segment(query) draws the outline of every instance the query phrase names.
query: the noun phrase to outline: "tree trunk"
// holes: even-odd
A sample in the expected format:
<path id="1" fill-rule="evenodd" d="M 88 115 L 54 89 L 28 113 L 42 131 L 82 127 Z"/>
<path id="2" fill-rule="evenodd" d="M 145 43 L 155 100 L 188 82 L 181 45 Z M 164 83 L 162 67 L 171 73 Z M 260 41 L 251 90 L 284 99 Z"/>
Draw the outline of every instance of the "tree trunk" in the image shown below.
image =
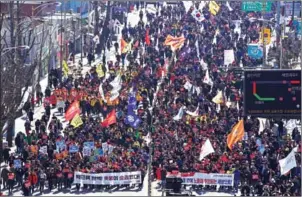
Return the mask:
<path id="1" fill-rule="evenodd" d="M 102 32 L 100 36 L 100 42 L 97 47 L 96 50 L 97 54 L 99 54 L 105 49 L 107 40 L 108 38 L 106 36 L 104 29 L 107 29 L 107 27 L 109 23 L 111 12 L 111 3 L 109 0 L 107 3 L 106 16 L 102 30 Z"/>

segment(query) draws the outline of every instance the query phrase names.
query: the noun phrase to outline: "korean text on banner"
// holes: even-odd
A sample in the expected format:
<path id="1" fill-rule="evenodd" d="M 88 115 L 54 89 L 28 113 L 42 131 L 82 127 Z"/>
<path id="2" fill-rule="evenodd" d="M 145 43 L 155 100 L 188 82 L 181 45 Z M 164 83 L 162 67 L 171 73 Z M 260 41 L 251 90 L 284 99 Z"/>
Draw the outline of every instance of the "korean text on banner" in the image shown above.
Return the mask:
<path id="1" fill-rule="evenodd" d="M 92 174 L 79 172 L 75 172 L 74 177 L 74 183 L 77 184 L 83 184 L 102 185 L 115 185 L 134 184 L 140 184 L 141 182 L 141 171 L 135 171 L 133 172 L 129 172 L 109 173 L 104 173 Z"/>
<path id="2" fill-rule="evenodd" d="M 182 172 L 181 177 L 183 181 L 182 184 L 187 185 L 212 185 L 229 186 L 233 186 L 234 184 L 234 174 L 225 174 L 213 173 L 209 174 L 203 173 L 183 173 Z M 169 176 L 168 174 L 167 177 Z"/>

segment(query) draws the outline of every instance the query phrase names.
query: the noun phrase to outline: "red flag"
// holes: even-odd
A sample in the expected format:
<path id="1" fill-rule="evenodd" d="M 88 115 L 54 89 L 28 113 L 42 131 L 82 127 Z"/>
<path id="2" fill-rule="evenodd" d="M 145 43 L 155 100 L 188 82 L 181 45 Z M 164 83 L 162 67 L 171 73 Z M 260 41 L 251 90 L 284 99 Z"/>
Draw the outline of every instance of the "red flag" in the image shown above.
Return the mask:
<path id="1" fill-rule="evenodd" d="M 65 118 L 67 121 L 72 120 L 75 115 L 80 114 L 81 111 L 80 110 L 79 102 L 78 101 L 74 101 L 69 107 L 65 114 Z"/>
<path id="2" fill-rule="evenodd" d="M 107 127 L 111 125 L 112 124 L 116 123 L 116 113 L 115 109 L 113 110 L 108 114 L 106 118 L 101 124 L 102 127 Z"/>
<path id="3" fill-rule="evenodd" d="M 149 29 L 147 29 L 146 32 L 145 37 L 145 41 L 148 46 L 151 44 L 149 33 Z"/>

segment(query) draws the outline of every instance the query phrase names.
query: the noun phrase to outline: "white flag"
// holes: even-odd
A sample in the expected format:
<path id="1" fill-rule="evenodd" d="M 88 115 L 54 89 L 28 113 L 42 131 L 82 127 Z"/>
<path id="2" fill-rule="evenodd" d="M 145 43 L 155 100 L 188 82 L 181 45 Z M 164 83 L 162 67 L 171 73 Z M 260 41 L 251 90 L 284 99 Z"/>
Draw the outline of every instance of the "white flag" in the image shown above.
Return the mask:
<path id="1" fill-rule="evenodd" d="M 113 88 L 121 84 L 121 76 L 119 73 L 114 79 L 114 80 L 110 82 L 110 85 L 114 87 Z"/>
<path id="2" fill-rule="evenodd" d="M 199 159 L 200 161 L 208 155 L 215 152 L 213 147 L 209 139 L 208 138 L 201 148 L 200 156 Z"/>
<path id="3" fill-rule="evenodd" d="M 119 76 L 118 74 L 112 82 L 110 82 L 110 85 L 114 86 L 113 87 L 113 88 L 110 92 L 110 101 L 112 101 L 116 99 L 117 97 L 118 99 L 119 93 L 119 92 L 122 88 L 121 83 L 122 82 L 121 79 L 120 73 Z"/>
<path id="4" fill-rule="evenodd" d="M 297 166 L 295 156 L 294 150 L 292 150 L 288 155 L 286 158 L 279 160 L 280 169 L 281 171 L 281 175 L 283 175 L 290 171 L 293 168 Z"/>
<path id="5" fill-rule="evenodd" d="M 262 133 L 265 128 L 270 128 L 269 120 L 265 118 L 258 118 L 259 122 L 259 127 L 258 134 Z"/>
<path id="6" fill-rule="evenodd" d="M 99 88 L 99 92 L 101 96 L 101 97 L 103 100 L 103 101 L 107 102 L 105 98 L 104 93 L 102 86 L 102 84 L 101 82 Z"/>
<path id="7" fill-rule="evenodd" d="M 173 120 L 177 121 L 181 119 L 182 119 L 184 112 L 184 106 L 182 106 L 179 110 L 179 111 L 177 115 L 173 117 Z"/>
<path id="8" fill-rule="evenodd" d="M 188 81 L 187 81 L 184 86 L 184 87 L 186 90 L 190 90 L 191 89 L 193 85 Z"/>
<path id="9" fill-rule="evenodd" d="M 194 117 L 197 117 L 199 114 L 199 104 L 194 112 L 186 111 L 186 113 Z"/>
<path id="10" fill-rule="evenodd" d="M 200 87 L 194 86 L 194 88 L 198 96 L 201 92 Z"/>
<path id="11" fill-rule="evenodd" d="M 205 76 L 203 80 L 203 83 L 205 83 L 211 86 L 213 86 L 213 82 L 210 77 L 209 75 L 209 71 L 207 68 Z"/>
<path id="12" fill-rule="evenodd" d="M 119 92 L 117 91 L 111 91 L 110 94 L 110 101 L 114 101 L 115 99 L 119 97 Z"/>
<path id="13" fill-rule="evenodd" d="M 204 62 L 202 58 L 200 61 L 200 63 L 203 70 L 209 69 L 208 68 L 208 67 L 207 63 Z"/>

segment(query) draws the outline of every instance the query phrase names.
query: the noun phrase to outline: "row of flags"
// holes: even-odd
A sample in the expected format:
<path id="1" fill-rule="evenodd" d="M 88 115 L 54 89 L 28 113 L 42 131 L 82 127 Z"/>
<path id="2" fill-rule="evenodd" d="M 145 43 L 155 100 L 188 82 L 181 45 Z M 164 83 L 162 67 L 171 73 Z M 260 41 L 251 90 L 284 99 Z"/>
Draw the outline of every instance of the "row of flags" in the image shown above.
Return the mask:
<path id="1" fill-rule="evenodd" d="M 126 42 L 124 38 L 121 38 L 121 44 L 120 42 L 121 49 L 121 53 L 124 54 L 129 52 L 130 50 L 131 52 L 131 42 L 127 43 L 129 42 Z M 147 46 L 150 46 L 151 44 L 151 39 L 149 33 L 149 31 L 151 30 L 147 29 L 145 35 L 145 42 Z M 139 42 L 138 40 L 134 43 L 133 48 L 137 48 L 139 46 Z"/>

